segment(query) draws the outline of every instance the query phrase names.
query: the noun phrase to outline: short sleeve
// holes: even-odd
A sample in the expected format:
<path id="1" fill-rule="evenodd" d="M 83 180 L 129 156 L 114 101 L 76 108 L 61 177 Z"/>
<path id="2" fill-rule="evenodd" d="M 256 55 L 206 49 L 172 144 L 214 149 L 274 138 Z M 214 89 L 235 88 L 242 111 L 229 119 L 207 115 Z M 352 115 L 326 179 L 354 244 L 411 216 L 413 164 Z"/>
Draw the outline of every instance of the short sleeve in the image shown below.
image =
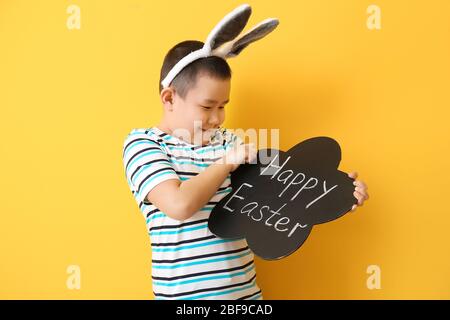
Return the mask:
<path id="1" fill-rule="evenodd" d="M 130 188 L 135 194 L 136 199 L 140 202 L 149 203 L 146 197 L 153 188 L 164 181 L 172 179 L 180 180 L 167 154 L 157 140 L 146 134 L 142 133 L 135 133 L 131 132 L 126 138 L 123 147 L 123 163 L 125 171 L 125 175 Z"/>

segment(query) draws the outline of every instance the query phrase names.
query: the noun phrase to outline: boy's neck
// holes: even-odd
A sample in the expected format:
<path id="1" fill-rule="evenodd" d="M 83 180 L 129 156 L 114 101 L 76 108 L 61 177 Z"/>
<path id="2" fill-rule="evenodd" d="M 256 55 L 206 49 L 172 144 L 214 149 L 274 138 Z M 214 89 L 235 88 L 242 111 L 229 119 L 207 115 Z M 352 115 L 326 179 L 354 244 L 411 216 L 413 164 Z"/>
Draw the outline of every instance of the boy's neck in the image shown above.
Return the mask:
<path id="1" fill-rule="evenodd" d="M 172 135 L 172 130 L 167 126 L 162 123 L 160 123 L 156 125 L 157 128 L 166 133 L 170 135 Z"/>
<path id="2" fill-rule="evenodd" d="M 161 122 L 155 126 L 162 131 L 169 135 L 173 136 L 185 142 L 190 144 L 194 144 L 194 137 L 191 137 L 189 134 L 188 136 L 174 135 L 174 130 L 164 122 Z M 208 145 L 209 142 L 201 142 L 200 144 L 204 146 L 207 145 Z M 198 144 L 197 141 L 196 144 Z"/>
<path id="3" fill-rule="evenodd" d="M 191 141 L 192 139 L 191 137 L 187 137 L 178 135 L 174 135 L 173 130 L 167 125 L 163 122 L 160 122 L 156 127 L 167 134 L 173 136 L 190 144 L 194 143 Z"/>

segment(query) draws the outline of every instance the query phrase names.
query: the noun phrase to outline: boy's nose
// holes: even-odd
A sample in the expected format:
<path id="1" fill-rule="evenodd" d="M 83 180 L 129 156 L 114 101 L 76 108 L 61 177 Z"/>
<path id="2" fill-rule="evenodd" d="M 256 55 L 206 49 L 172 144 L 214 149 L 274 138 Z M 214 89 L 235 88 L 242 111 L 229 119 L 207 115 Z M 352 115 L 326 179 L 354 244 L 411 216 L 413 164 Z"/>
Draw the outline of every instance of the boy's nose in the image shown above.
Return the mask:
<path id="1" fill-rule="evenodd" d="M 208 121 L 210 126 L 215 127 L 217 127 L 220 123 L 220 118 L 217 116 L 211 116 Z"/>

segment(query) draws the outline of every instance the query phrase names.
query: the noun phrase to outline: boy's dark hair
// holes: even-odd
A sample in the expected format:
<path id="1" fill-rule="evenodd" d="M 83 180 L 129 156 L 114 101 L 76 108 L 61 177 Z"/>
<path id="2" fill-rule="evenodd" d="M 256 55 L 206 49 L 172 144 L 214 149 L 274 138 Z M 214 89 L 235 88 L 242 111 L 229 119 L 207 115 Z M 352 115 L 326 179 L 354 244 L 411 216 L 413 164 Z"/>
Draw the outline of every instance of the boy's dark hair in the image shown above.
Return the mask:
<path id="1" fill-rule="evenodd" d="M 227 79 L 231 78 L 231 69 L 225 59 L 215 56 L 210 56 L 205 58 L 201 58 L 191 63 L 181 70 L 170 84 L 181 98 L 184 99 L 191 88 L 195 87 L 198 74 L 205 74 L 220 79 Z M 191 52 L 202 48 L 204 44 L 203 42 L 194 40 L 188 40 L 179 43 L 169 50 L 164 59 L 160 74 L 159 90 L 160 94 L 163 88 L 161 82 L 176 63 Z"/>

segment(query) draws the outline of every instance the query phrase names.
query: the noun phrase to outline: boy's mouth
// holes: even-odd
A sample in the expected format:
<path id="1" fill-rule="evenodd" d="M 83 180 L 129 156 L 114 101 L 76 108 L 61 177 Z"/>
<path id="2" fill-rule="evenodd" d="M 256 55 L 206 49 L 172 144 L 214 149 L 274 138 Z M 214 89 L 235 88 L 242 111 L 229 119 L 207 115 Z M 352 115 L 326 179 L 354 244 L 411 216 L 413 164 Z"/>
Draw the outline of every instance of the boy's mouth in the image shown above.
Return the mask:
<path id="1" fill-rule="evenodd" d="M 208 138 L 208 139 L 215 135 L 217 130 L 216 128 L 212 128 L 208 129 L 202 129 L 203 135 L 206 137 L 204 138 Z"/>

